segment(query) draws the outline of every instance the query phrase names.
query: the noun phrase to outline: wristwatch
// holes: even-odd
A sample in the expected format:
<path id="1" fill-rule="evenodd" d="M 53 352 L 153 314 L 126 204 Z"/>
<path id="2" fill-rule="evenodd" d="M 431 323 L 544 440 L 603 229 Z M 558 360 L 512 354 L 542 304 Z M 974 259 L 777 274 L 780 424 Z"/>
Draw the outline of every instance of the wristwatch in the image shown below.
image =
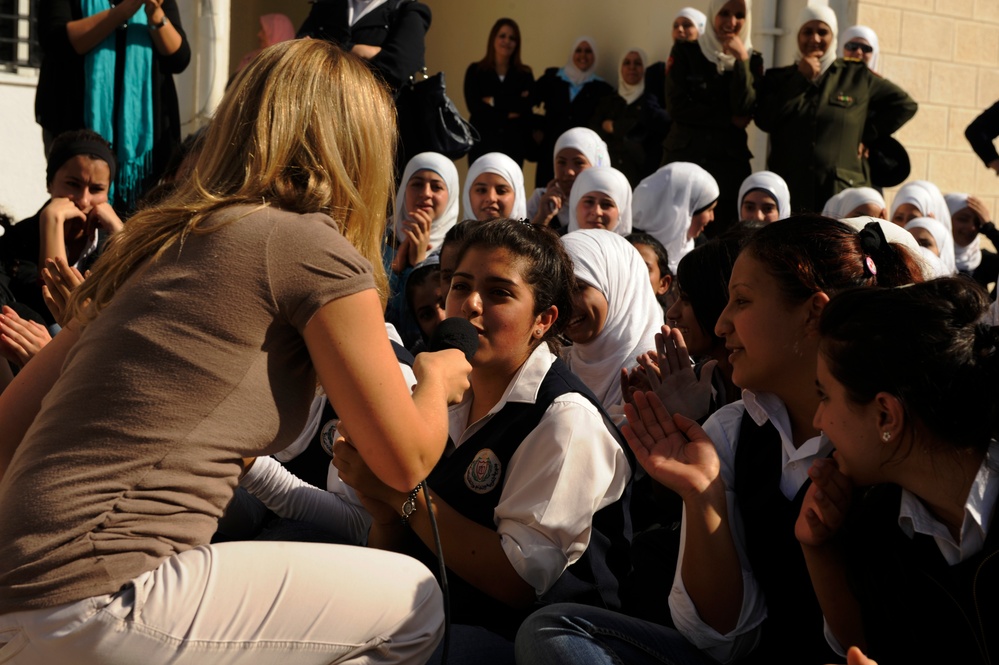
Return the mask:
<path id="1" fill-rule="evenodd" d="M 150 23 L 149 26 L 150 30 L 155 30 L 153 31 L 159 30 L 170 23 L 168 18 L 165 13 L 161 21 L 157 23 Z"/>

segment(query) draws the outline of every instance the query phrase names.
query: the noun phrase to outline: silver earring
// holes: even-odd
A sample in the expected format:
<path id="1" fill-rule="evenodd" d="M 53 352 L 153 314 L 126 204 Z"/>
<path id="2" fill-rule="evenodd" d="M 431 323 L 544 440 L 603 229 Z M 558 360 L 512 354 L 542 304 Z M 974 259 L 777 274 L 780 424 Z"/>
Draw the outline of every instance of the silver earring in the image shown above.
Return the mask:
<path id="1" fill-rule="evenodd" d="M 887 443 L 888 442 L 889 442 L 892 436 L 890 432 L 891 431 L 884 431 L 882 435 L 883 442 Z"/>

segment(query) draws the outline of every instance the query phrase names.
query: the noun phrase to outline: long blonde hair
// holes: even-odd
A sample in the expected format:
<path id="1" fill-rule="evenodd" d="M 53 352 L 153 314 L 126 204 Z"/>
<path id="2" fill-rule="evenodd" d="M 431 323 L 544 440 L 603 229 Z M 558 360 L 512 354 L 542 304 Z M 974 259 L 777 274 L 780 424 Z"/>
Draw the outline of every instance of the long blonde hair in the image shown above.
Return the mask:
<path id="1" fill-rule="evenodd" d="M 223 99 L 206 132 L 196 164 L 189 178 L 160 204 L 135 214 L 118 234 L 110 239 L 90 278 L 74 291 L 70 305 L 75 316 L 86 323 L 110 302 L 120 285 L 145 262 L 153 261 L 191 234 L 207 234 L 220 227 L 203 223 L 221 208 L 242 204 L 268 205 L 296 213 L 324 212 L 337 222 L 343 236 L 371 263 L 383 303 L 388 289 L 381 252 L 392 183 L 396 130 L 395 110 L 388 93 L 359 59 L 322 40 L 294 40 L 266 48 L 239 75 Z"/>

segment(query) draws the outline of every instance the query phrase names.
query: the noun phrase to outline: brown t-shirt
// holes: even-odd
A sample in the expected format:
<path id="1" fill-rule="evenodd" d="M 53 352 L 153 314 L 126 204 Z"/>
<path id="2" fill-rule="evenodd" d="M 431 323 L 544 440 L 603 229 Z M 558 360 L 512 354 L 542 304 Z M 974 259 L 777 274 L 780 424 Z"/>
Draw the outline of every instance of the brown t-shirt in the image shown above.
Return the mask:
<path id="1" fill-rule="evenodd" d="M 239 218 L 204 235 L 193 235 L 129 278 L 106 309 L 85 328 L 0 484 L 0 614 L 61 604 L 117 591 L 123 584 L 175 554 L 208 542 L 237 483 L 241 458 L 272 453 L 288 446 L 304 427 L 316 385 L 314 369 L 301 334 L 318 308 L 335 299 L 374 287 L 370 264 L 341 236 L 330 217 L 242 207 L 217 214 L 216 219 Z"/>

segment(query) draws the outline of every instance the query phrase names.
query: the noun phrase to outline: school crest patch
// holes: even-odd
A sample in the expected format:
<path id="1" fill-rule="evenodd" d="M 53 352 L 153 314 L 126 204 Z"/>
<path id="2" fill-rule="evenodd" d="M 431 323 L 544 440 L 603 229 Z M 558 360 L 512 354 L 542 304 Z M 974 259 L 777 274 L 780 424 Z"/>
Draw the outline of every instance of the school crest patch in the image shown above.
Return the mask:
<path id="1" fill-rule="evenodd" d="M 322 448 L 330 457 L 334 457 L 333 447 L 337 434 L 337 428 L 339 424 L 340 420 L 335 418 L 326 422 L 321 429 L 320 438 L 320 443 Z"/>
<path id="2" fill-rule="evenodd" d="M 478 452 L 466 471 L 465 476 L 465 484 L 471 490 L 479 494 L 486 494 L 498 486 L 502 471 L 502 465 L 499 459 L 491 449 L 483 449 Z"/>

